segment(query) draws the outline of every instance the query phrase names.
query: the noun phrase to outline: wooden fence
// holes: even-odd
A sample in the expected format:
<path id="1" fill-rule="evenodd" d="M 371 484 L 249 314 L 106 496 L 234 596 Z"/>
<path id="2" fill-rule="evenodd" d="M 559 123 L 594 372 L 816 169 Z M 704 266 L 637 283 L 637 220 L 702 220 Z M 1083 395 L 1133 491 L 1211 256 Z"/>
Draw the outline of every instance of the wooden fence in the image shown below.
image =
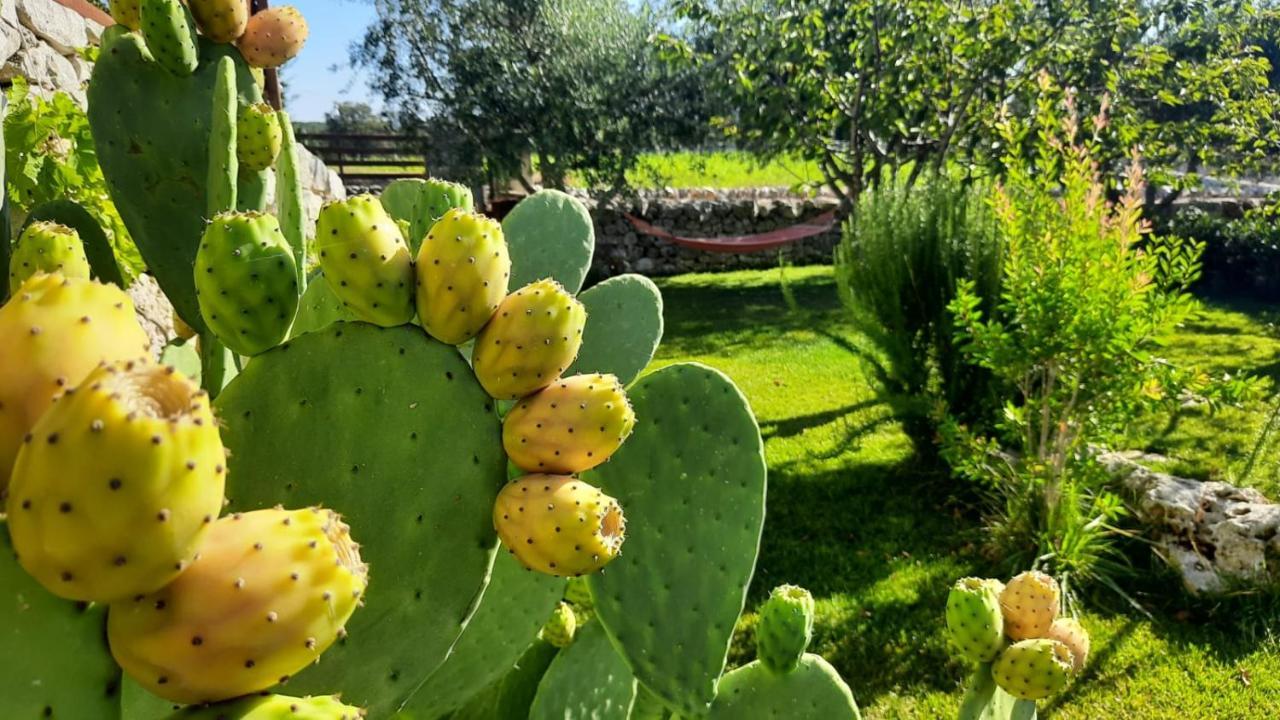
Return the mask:
<path id="1" fill-rule="evenodd" d="M 374 184 L 399 178 L 425 177 L 427 173 L 423 139 L 415 136 L 388 134 L 355 134 L 302 132 L 297 135 L 298 140 L 339 174 L 344 183 L 360 185 Z"/>

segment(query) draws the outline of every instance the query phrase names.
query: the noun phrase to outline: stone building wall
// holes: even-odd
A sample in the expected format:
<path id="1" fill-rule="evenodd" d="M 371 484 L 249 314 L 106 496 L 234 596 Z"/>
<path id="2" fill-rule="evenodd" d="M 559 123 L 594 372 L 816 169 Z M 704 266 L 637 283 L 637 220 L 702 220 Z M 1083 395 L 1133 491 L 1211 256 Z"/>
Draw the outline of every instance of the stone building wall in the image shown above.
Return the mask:
<path id="1" fill-rule="evenodd" d="M 799 197 L 783 189 L 759 188 L 734 190 L 701 189 L 646 191 L 633 198 L 617 199 L 601 205 L 586 199 L 595 222 L 597 237 L 593 274 L 601 278 L 629 272 L 660 276 L 682 273 L 772 267 L 778 265 L 778 250 L 749 253 L 715 253 L 691 249 L 637 232 L 622 213 L 628 213 L 674 234 L 689 237 L 714 237 L 757 234 L 798 224 L 837 207 L 838 201 L 833 196 Z M 785 246 L 784 256 L 790 265 L 829 263 L 840 235 L 838 225 L 829 231 Z"/>

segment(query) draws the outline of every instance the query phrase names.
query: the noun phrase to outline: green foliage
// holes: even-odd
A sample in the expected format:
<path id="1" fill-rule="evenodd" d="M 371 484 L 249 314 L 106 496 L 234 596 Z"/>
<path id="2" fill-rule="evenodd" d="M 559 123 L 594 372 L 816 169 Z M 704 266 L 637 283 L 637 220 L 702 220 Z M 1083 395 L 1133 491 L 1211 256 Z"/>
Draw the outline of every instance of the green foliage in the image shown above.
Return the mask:
<path id="1" fill-rule="evenodd" d="M 1119 568 L 1112 544 L 1112 523 L 1124 514 L 1123 503 L 1105 490 L 1106 475 L 1093 459 L 1092 448 L 1115 439 L 1134 419 L 1162 404 L 1220 397 L 1240 388 L 1212 384 L 1203 372 L 1178 368 L 1161 357 L 1161 346 L 1179 325 L 1195 315 L 1199 304 L 1184 290 L 1198 276 L 1200 246 L 1172 237 L 1150 236 L 1140 214 L 1144 179 L 1136 159 L 1127 177 L 1125 194 L 1114 204 L 1107 201 L 1095 160 L 1096 134 L 1083 138 L 1068 99 L 1067 118 L 1059 122 L 1055 98 L 1045 96 L 1027 127 L 1006 121 L 1001 129 L 1010 147 L 1032 134 L 1037 149 L 1033 163 L 1008 162 L 1008 180 L 995 190 L 993 205 L 1005 245 L 1000 297 L 994 312 L 982 310 L 984 300 L 972 281 L 963 281 L 952 304 L 962 349 L 971 362 L 989 370 L 1008 390 L 995 438 L 980 436 L 953 419 L 945 429 L 947 456 L 959 471 L 980 481 L 993 491 L 999 508 L 992 522 L 992 541 L 1010 568 L 1043 567 L 1057 576 L 1068 594 L 1078 581 L 1110 581 Z M 1092 127 L 1100 131 L 1106 118 L 1099 118 Z"/>
<path id="2" fill-rule="evenodd" d="M 130 280 L 141 272 L 145 266 L 107 191 L 106 182 L 99 167 L 95 143 L 84 111 L 66 93 L 56 93 L 48 101 L 32 93 L 26 79 L 18 76 L 7 93 L 10 105 L 4 120 L 6 183 L 13 211 L 25 213 L 48 202 L 69 199 L 85 207 L 107 234 L 122 270 Z"/>
<path id="3" fill-rule="evenodd" d="M 836 276 L 841 296 L 857 325 L 889 361 L 886 370 L 891 392 L 915 395 L 936 394 L 946 413 L 971 422 L 984 420 L 991 403 L 991 372 L 968 362 L 957 345 L 949 307 L 962 281 L 969 280 L 984 312 L 991 313 L 999 292 L 1002 248 L 984 185 L 969 186 L 944 176 L 929 174 L 912 187 L 901 174 L 885 176 L 880 184 L 863 195 L 846 225 L 836 256 Z"/>
<path id="4" fill-rule="evenodd" d="M 1248 211 L 1242 218 L 1229 219 L 1210 214 L 1196 207 L 1181 209 L 1168 220 L 1168 233 L 1198 241 L 1204 245 L 1203 261 L 1204 271 L 1197 288 L 1217 296 L 1233 296 L 1272 301 L 1280 300 L 1280 279 L 1272 270 L 1280 265 L 1280 229 L 1275 208 L 1261 208 Z"/>
<path id="5" fill-rule="evenodd" d="M 377 4 L 379 21 L 373 24 L 352 57 L 357 64 L 373 69 L 373 88 L 410 128 L 429 122 L 435 174 L 459 179 L 522 178 L 522 158 L 537 157 L 545 186 L 562 188 L 571 172 L 587 187 L 622 186 L 641 152 L 685 140 L 697 141 L 705 134 L 706 114 L 702 107 L 702 91 L 693 72 L 664 64 L 648 40 L 660 21 L 648 10 L 617 0 L 390 0 Z"/>
<path id="6" fill-rule="evenodd" d="M 1270 65 L 1256 41 L 1274 38 L 1280 13 L 1260 0 L 1218 3 L 1177 0 L 1064 0 L 1060 2 L 928 0 L 760 0 L 753 2 L 679 0 L 680 14 L 690 22 L 677 37 L 665 37 L 672 55 L 705 68 L 715 78 L 708 84 L 734 112 L 720 122 L 738 145 L 767 155 L 794 154 L 819 163 L 829 186 L 852 199 L 886 166 L 944 167 L 953 162 L 980 172 L 998 170 L 1004 151 L 996 123 L 1000 109 L 1033 107 L 1037 73 L 1047 71 L 1068 87 L 1080 88 L 1087 115 L 1110 103 L 1114 122 L 1094 155 L 1107 169 L 1119 169 L 1132 146 L 1141 145 L 1155 182 L 1180 187 L 1196 185 L 1201 167 L 1232 174 L 1269 163 L 1280 141 L 1275 119 L 1280 109 L 1280 96 L 1269 82 Z"/>

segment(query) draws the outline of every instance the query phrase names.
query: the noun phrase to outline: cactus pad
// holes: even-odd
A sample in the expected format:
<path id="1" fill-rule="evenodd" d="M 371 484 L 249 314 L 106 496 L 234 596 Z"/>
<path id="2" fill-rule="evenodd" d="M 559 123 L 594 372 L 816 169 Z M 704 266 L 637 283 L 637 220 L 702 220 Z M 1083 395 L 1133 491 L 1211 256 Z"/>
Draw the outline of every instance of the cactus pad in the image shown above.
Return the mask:
<path id="1" fill-rule="evenodd" d="M 356 320 L 355 315 L 344 306 L 340 298 L 333 292 L 327 279 L 322 274 L 316 273 L 308 282 L 306 290 L 301 297 L 295 321 L 290 333 L 291 338 L 327 327 L 335 322 Z"/>
<path id="2" fill-rule="evenodd" d="M 104 608 L 87 606 L 59 599 L 48 593 L 17 564 L 5 524 L 0 522 L 0 672 L 3 676 L 3 691 L 0 695 L 0 716 L 10 720 L 36 720 L 41 717 L 61 720 L 119 720 L 120 671 L 111 658 L 104 639 Z"/>
<path id="3" fill-rule="evenodd" d="M 859 720 L 861 716 L 852 692 L 832 666 L 819 656 L 805 653 L 795 669 L 787 674 L 774 674 L 757 661 L 727 673 L 720 682 L 720 689 L 708 716 L 708 720 Z"/>
<path id="4" fill-rule="evenodd" d="M 362 544 L 361 554 L 371 567 L 372 592 L 347 627 L 350 636 L 330 649 L 316 666 L 299 674 L 289 684 L 290 693 L 342 693 L 345 701 L 368 708 L 372 717 L 389 717 L 441 663 L 469 617 L 489 573 L 495 541 L 490 513 L 506 470 L 495 409 L 456 350 L 431 339 L 413 325 L 384 330 L 364 323 L 339 323 L 302 336 L 253 359 L 221 395 L 217 403 L 230 460 L 228 497 L 233 511 L 277 505 L 338 507 Z"/>
<path id="5" fill-rule="evenodd" d="M 591 623 L 581 629 L 576 641 L 558 654 L 542 679 L 529 716 L 530 720 L 627 720 L 635 700 L 637 684 L 626 664 L 614 649 L 599 623 Z"/>
<path id="6" fill-rule="evenodd" d="M 185 321 L 199 332 L 205 330 L 197 308 L 192 267 L 205 222 L 212 98 L 220 57 L 235 57 L 235 48 L 201 41 L 201 66 L 191 78 L 177 78 L 151 60 L 139 36 L 129 34 L 118 39 L 101 53 L 88 89 L 90 121 L 102 169 L 111 195 L 149 269 Z M 261 94 L 246 66 L 235 60 L 239 104 L 259 103 Z M 262 210 L 265 187 L 258 183 L 244 183 L 239 198 L 241 207 Z"/>
<path id="7" fill-rule="evenodd" d="M 660 291 L 652 281 L 642 276 L 629 274 L 611 278 L 581 293 L 578 298 L 587 310 L 588 317 L 582 345 L 577 358 L 565 374 L 598 373 L 614 374 L 625 387 L 635 380 L 652 359 L 663 335 L 663 306 Z"/>
<path id="8" fill-rule="evenodd" d="M 970 679 L 958 715 L 958 720 L 1036 720 L 1037 715 L 1035 701 L 1017 699 L 1007 693 L 996 684 L 992 676 L 992 663 L 981 663 Z"/>
<path id="9" fill-rule="evenodd" d="M 585 206 L 575 198 L 557 190 L 540 190 L 522 201 L 504 218 L 503 225 L 512 261 L 511 286 L 519 287 L 544 278 L 553 278 L 571 293 L 578 293 L 590 268 L 595 246 L 595 235 L 593 222 Z"/>
<path id="10" fill-rule="evenodd" d="M 640 681 L 679 713 L 696 716 L 705 713 L 713 698 L 755 565 L 764 518 L 766 471 L 760 432 L 745 398 L 725 375 L 699 364 L 678 364 L 657 371 L 634 384 L 629 392 L 637 419 L 636 430 L 610 462 L 583 476 L 617 498 L 627 513 L 631 533 L 621 556 L 602 573 L 588 578 L 597 616 Z"/>
<path id="11" fill-rule="evenodd" d="M 421 686 L 405 710 L 414 718 L 431 719 L 439 717 L 461 706 L 480 691 L 498 681 L 517 663 L 523 652 L 536 637 L 545 618 L 555 606 L 564 586 L 564 580 L 527 570 L 507 552 L 500 552 L 496 558 L 489 584 L 476 610 L 446 661 Z"/>

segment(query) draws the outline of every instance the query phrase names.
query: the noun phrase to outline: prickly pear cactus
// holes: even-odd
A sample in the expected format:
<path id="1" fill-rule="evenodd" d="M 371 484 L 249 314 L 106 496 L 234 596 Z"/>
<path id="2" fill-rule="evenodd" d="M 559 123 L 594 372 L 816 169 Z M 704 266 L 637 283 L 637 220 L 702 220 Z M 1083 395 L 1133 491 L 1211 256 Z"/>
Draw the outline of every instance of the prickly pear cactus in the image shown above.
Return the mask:
<path id="1" fill-rule="evenodd" d="M 296 56 L 302 49 L 309 34 L 308 25 L 299 11 L 291 6 L 280 6 L 256 13 L 250 17 L 243 33 L 236 43 L 246 61 L 252 66 L 258 68 L 277 68 Z"/>
<path id="2" fill-rule="evenodd" d="M 397 220 L 409 223 L 408 239 L 412 252 L 417 253 L 430 228 L 452 209 L 459 209 L 467 213 L 473 212 L 474 203 L 471 191 L 463 185 L 433 178 L 427 179 L 397 179 L 386 187 L 380 196 L 380 200 L 390 215 Z"/>
<path id="3" fill-rule="evenodd" d="M 282 146 L 283 136 L 279 117 L 272 107 L 264 102 L 248 106 L 241 110 L 237 124 L 237 156 L 242 167 L 254 172 L 266 170 L 274 164 Z"/>
<path id="4" fill-rule="evenodd" d="M 36 272 L 61 273 L 64 277 L 86 279 L 90 278 L 90 270 L 82 242 L 76 230 L 60 224 L 43 221 L 28 223 L 19 238 L 9 263 L 9 282 L 11 287 L 19 287 Z"/>
<path id="5" fill-rule="evenodd" d="M 1057 582 L 1046 574 L 1029 570 L 1013 578 L 1000 593 L 1000 604 L 1003 616 L 1005 633 L 1014 641 L 1045 637 L 1057 617 L 1060 607 L 1060 592 Z"/>
<path id="6" fill-rule="evenodd" d="M 341 693 L 345 701 L 368 708 L 372 717 L 388 717 L 405 702 L 444 659 L 462 631 L 489 576 L 496 541 L 490 516 L 497 491 L 507 476 L 495 408 L 456 349 L 431 340 L 421 329 L 411 326 L 383 329 L 364 323 L 338 323 L 297 338 L 252 360 L 215 403 L 225 425 L 222 438 L 229 450 L 230 510 L 318 504 L 340 509 L 360 538 L 362 557 L 371 565 L 375 590 L 348 626 L 348 638 L 325 654 L 320 663 L 290 680 L 290 693 Z"/>
<path id="7" fill-rule="evenodd" d="M 666 367 L 637 381 L 629 391 L 637 419 L 635 431 L 609 462 L 583 476 L 617 498 L 627 514 L 629 534 L 623 553 L 603 573 L 588 577 L 598 619 L 639 681 L 677 712 L 696 716 L 707 712 L 723 670 L 735 623 L 743 608 L 763 529 L 766 471 L 760 432 L 744 396 L 725 375 L 702 365 L 683 364 Z"/>
<path id="8" fill-rule="evenodd" d="M 1072 657 L 1073 672 L 1078 673 L 1085 667 L 1090 651 L 1090 637 L 1079 621 L 1073 618 L 1060 618 L 1053 623 L 1046 637 L 1060 642 L 1070 650 Z"/>
<path id="9" fill-rule="evenodd" d="M 504 546 L 528 568 L 545 574 L 568 577 L 594 573 L 618 556 L 626 537 L 626 521 L 618 502 L 594 487 L 571 476 L 531 474 L 507 484 L 499 494 L 493 512 L 493 522 Z"/>
<path id="10" fill-rule="evenodd" d="M 617 378 L 611 375 L 592 374 L 561 378 L 536 394 L 518 401 L 504 419 L 504 447 L 513 464 L 528 472 L 571 474 L 589 470 L 608 460 L 630 435 L 635 425 L 635 414 Z"/>
<path id="11" fill-rule="evenodd" d="M 261 102 L 261 92 L 234 48 L 200 40 L 200 66 L 191 77 L 179 78 L 161 67 L 146 50 L 141 37 L 131 34 L 120 37 L 101 53 L 88 88 L 88 115 L 101 165 L 111 196 L 150 270 L 183 319 L 199 332 L 205 330 L 197 305 L 192 268 L 207 217 L 208 172 L 212 98 L 220 58 L 231 57 L 235 68 L 237 103 L 244 105 Z M 261 178 L 248 173 L 240 179 L 239 208 L 263 210 L 266 186 Z"/>
<path id="12" fill-rule="evenodd" d="M 1032 639 L 1017 642 L 1002 651 L 992 667 L 992 675 L 998 685 L 1012 696 L 1026 700 L 1040 700 L 1061 691 L 1067 683 L 1073 668 L 1071 651 L 1061 642 L 1048 639 Z"/>
<path id="13" fill-rule="evenodd" d="M 112 653 L 130 675 L 154 695 L 180 703 L 216 702 L 266 690 L 312 664 L 339 637 L 365 591 L 368 571 L 346 526 L 334 512 L 313 507 L 302 511 L 262 510 L 229 516 L 215 522 L 199 556 L 175 581 L 154 594 L 124 600 L 111 606 L 108 629 Z"/>
<path id="14" fill-rule="evenodd" d="M 660 343 L 663 333 L 662 300 L 660 292 L 651 280 L 639 275 L 628 274 L 614 277 L 590 288 L 578 296 L 590 319 L 585 329 L 582 346 L 575 361 L 566 371 L 566 375 L 600 373 L 613 375 L 625 386 L 631 384 L 652 359 Z"/>
<path id="15" fill-rule="evenodd" d="M 197 33 L 194 20 L 188 8 L 179 0 L 141 0 L 141 21 L 142 35 L 152 56 L 160 65 L 173 74 L 180 77 L 188 77 L 195 71 L 199 63 Z"/>
<path id="16" fill-rule="evenodd" d="M 27 220 L 28 224 L 41 221 L 53 222 L 74 229 L 82 242 L 84 254 L 88 263 L 91 277 L 102 283 L 109 283 L 124 288 L 125 283 L 109 240 L 98 222 L 82 205 L 70 200 L 61 199 L 49 202 L 33 208 Z"/>
<path id="17" fill-rule="evenodd" d="M 567 603 L 560 601 L 541 630 L 540 636 L 555 647 L 562 648 L 568 647 L 573 643 L 578 624 L 573 608 Z"/>
<path id="18" fill-rule="evenodd" d="M 317 221 L 315 248 L 321 267 L 332 291 L 358 319 L 385 327 L 407 324 L 414 316 L 414 274 L 411 255 L 395 222 L 372 195 L 361 195 L 324 205 Z"/>
<path id="19" fill-rule="evenodd" d="M 417 305 L 420 321 L 429 334 L 447 344 L 459 345 L 473 338 L 490 319 L 507 294 L 511 265 L 500 224 L 490 218 L 460 210 L 450 210 L 430 228 L 417 254 Z"/>
<path id="20" fill-rule="evenodd" d="M 638 689 L 636 681 L 626 664 L 613 648 L 598 622 L 584 626 L 573 644 L 561 651 L 552 662 L 541 682 L 529 715 L 530 720 L 627 720 Z"/>
<path id="21" fill-rule="evenodd" d="M 141 26 L 141 0 L 110 0 L 109 7 L 112 18 L 129 30 L 139 30 Z"/>
<path id="22" fill-rule="evenodd" d="M 203 34 L 214 42 L 227 43 L 235 41 L 244 33 L 249 19 L 249 0 L 187 0 L 199 28 Z"/>
<path id="23" fill-rule="evenodd" d="M 518 287 L 547 278 L 555 280 L 570 293 L 578 293 L 590 268 L 595 244 L 594 225 L 586 208 L 574 198 L 558 190 L 541 190 L 520 202 L 502 221 L 513 264 L 512 287 Z"/>
<path id="24" fill-rule="evenodd" d="M 587 316 L 582 304 L 554 280 L 541 280 L 517 289 L 500 304 L 492 318 L 477 337 L 472 359 L 477 379 L 490 395 L 499 399 L 516 399 L 540 390 L 559 378 L 577 356 Z"/>
<path id="25" fill-rule="evenodd" d="M 294 257 L 275 218 L 271 215 L 258 213 L 224 213 L 214 218 L 206 230 L 196 257 L 195 271 L 197 294 L 203 318 L 206 324 L 228 348 L 242 355 L 257 355 L 279 344 L 287 335 L 297 310 L 299 293 Z"/>
<path id="26" fill-rule="evenodd" d="M 993 661 L 1004 646 L 1004 624 L 1000 604 L 1000 590 L 998 582 L 979 578 L 962 578 L 953 586 L 948 597 L 946 613 L 947 626 L 950 639 L 968 659 L 980 663 Z"/>
<path id="27" fill-rule="evenodd" d="M 794 670 L 805 652 L 811 639 L 815 612 L 813 598 L 807 590 L 792 585 L 784 585 L 774 589 L 761 611 L 759 623 L 756 630 L 757 652 L 759 659 L 766 669 L 776 673 L 787 673 Z"/>
<path id="28" fill-rule="evenodd" d="M 805 653 L 794 669 L 784 674 L 772 673 L 759 660 L 725 674 L 719 685 L 719 691 L 707 717 L 711 720 L 772 720 L 776 718 L 799 717 L 829 720 L 859 720 L 861 716 L 852 693 L 834 668 L 819 656 Z M 803 714 L 797 714 L 799 708 L 803 708 Z"/>
<path id="29" fill-rule="evenodd" d="M 188 708 L 173 714 L 168 720 L 358 720 L 365 715 L 362 709 L 342 703 L 338 697 L 326 696 L 301 698 L 278 695 L 268 695 L 237 700 L 210 706 Z"/>
<path id="30" fill-rule="evenodd" d="M 46 591 L 20 567 L 15 557 L 4 522 L 0 521 L 0 671 L 5 679 L 0 684 L 4 689 L 0 696 L 0 717 L 15 719 L 56 718 L 60 720 L 120 720 L 120 670 L 111 659 L 104 639 L 105 607 L 91 607 L 57 598 Z"/>

